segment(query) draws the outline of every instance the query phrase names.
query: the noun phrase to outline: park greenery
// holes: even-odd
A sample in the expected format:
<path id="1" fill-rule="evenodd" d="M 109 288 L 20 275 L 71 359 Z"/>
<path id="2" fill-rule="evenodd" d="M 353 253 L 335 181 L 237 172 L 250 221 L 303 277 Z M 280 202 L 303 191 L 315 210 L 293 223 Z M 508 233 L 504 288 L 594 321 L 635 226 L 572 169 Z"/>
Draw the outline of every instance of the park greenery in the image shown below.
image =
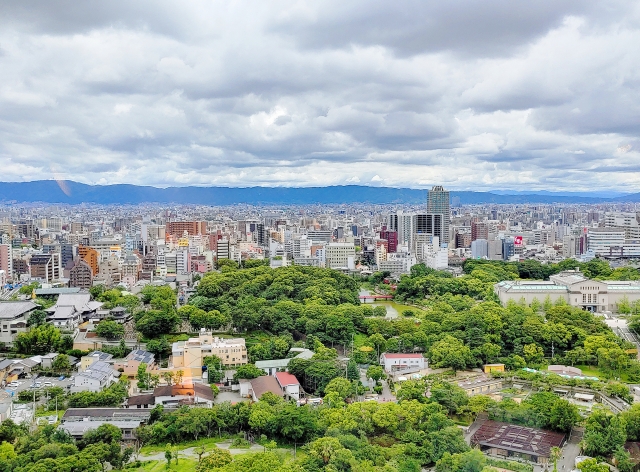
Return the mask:
<path id="1" fill-rule="evenodd" d="M 419 264 L 397 282 L 395 289 L 383 288 L 397 300 L 413 307 L 397 318 L 386 318 L 384 308 L 359 303 L 359 280 L 329 269 L 296 266 L 273 269 L 264 264 L 219 262 L 219 270 L 203 275 L 187 305 L 177 308 L 176 292 L 167 286 L 146 285 L 138 298 L 117 289 L 91 288 L 93 297 L 111 308 L 122 306 L 130 313 L 150 352 L 165 358 L 171 353 L 171 341 L 186 339 L 184 331 L 213 330 L 223 335 L 246 336 L 250 363 L 234 370 L 233 381 L 266 375 L 254 362 L 291 357 L 290 348 L 303 346 L 314 352 L 311 358 L 291 358 L 288 368 L 307 392 L 324 396 L 323 406 L 298 405 L 266 392 L 258 402 L 221 403 L 209 408 L 154 409 L 150 422 L 136 431 L 141 444 L 163 446 L 228 435 L 250 434 L 287 447 L 302 447 L 300 458 L 284 458 L 275 451 L 236 457 L 217 450 L 202 453 L 197 468 L 198 472 L 254 470 L 285 471 L 416 472 L 427 466 L 439 471 L 485 472 L 501 466 L 468 447 L 456 422 L 467 424 L 482 412 L 494 420 L 565 432 L 580 422 L 585 425 L 584 451 L 595 458 L 617 463 L 622 472 L 629 470 L 624 442 L 640 440 L 640 407 L 635 405 L 620 415 L 597 408 L 585 421 L 574 404 L 552 393 L 556 386 L 586 387 L 631 403 L 632 397 L 624 382 L 640 382 L 640 364 L 633 355 L 632 345 L 616 336 L 601 319 L 589 312 L 548 300 L 500 305 L 493 290 L 495 282 L 516 278 L 544 279 L 563 270 L 579 267 L 587 276 L 600 279 L 640 280 L 636 269 L 611 269 L 607 263 L 596 259 L 588 263 L 565 261 L 555 264 L 466 261 L 461 278 Z M 100 470 L 121 468 L 132 452 L 120 449 L 117 433 L 101 427 L 76 442 L 63 433 L 45 426 L 31 433 L 6 421 L 0 429 L 0 472 Z M 363 392 L 358 363 L 380 392 L 386 376 L 378 361 L 382 352 L 422 352 L 433 367 L 455 372 L 502 362 L 508 371 L 501 376 L 527 380 L 535 392 L 519 403 L 508 397 L 500 401 L 481 395 L 470 397 L 444 374 L 401 382 L 395 392 L 398 402 L 354 402 Z M 42 320 L 37 310 L 29 321 L 31 329 L 18 335 L 14 347 L 19 354 L 72 353 L 72 339 Z M 68 407 L 120 406 L 128 394 L 125 379 L 100 392 L 80 392 L 63 397 Z M 585 366 L 597 371 L 602 379 L 567 379 L 556 375 L 522 371 L 524 367 L 544 371 L 549 363 Z M 124 327 L 107 318 L 96 327 L 99 335 L 111 340 L 124 340 Z M 224 366 L 217 356 L 204 358 L 209 383 L 219 383 L 224 377 Z M 160 377 L 146 373 L 146 365 L 141 365 L 136 378 L 139 389 L 157 387 Z M 66 355 L 55 359 L 54 371 L 65 372 L 69 367 Z M 366 283 L 384 286 L 385 275 L 377 273 Z M 640 316 L 630 303 L 631 321 L 640 327 Z M 122 341 L 113 352 L 122 358 L 128 350 Z M 182 380 L 166 377 L 168 384 Z"/>

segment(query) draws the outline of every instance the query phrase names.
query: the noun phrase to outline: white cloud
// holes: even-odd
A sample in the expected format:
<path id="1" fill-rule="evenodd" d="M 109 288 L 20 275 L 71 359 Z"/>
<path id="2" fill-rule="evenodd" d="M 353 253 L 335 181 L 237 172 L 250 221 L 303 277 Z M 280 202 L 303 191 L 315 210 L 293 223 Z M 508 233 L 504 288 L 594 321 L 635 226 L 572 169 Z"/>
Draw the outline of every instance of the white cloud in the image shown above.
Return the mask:
<path id="1" fill-rule="evenodd" d="M 125 182 L 156 185 L 319 185 L 366 181 L 384 185 L 426 187 L 441 182 L 452 188 L 539 188 L 581 190 L 595 188 L 635 191 L 640 178 L 637 137 L 640 133 L 640 51 L 631 45 L 640 43 L 640 5 L 630 1 L 566 1 L 517 5 L 501 0 L 492 3 L 412 2 L 410 8 L 353 0 L 348 2 L 262 3 L 193 1 L 187 4 L 118 1 L 73 5 L 52 0 L 35 7 L 16 2 L 0 3 L 0 159 L 3 163 L 2 180 L 52 178 L 52 162 L 63 178 L 89 182 Z"/>

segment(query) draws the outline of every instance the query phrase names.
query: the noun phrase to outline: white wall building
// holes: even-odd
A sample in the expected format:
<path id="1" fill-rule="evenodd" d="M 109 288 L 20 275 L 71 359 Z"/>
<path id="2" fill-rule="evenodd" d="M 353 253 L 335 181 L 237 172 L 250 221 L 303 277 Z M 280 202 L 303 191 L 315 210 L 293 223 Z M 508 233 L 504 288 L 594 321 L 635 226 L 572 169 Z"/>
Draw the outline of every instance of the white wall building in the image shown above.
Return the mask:
<path id="1" fill-rule="evenodd" d="M 588 279 L 580 271 L 574 270 L 559 273 L 550 277 L 550 281 L 530 281 L 526 280 L 510 281 L 503 281 L 495 285 L 495 291 L 503 305 L 510 301 L 518 302 L 522 300 L 529 305 L 535 300 L 542 303 L 548 298 L 552 303 L 561 300 L 572 306 L 595 312 L 601 312 L 605 311 L 616 312 L 619 304 L 624 299 L 631 303 L 640 300 L 640 281 L 601 281 Z"/>
<path id="2" fill-rule="evenodd" d="M 385 372 L 390 373 L 397 371 L 407 370 L 411 369 L 420 370 L 424 369 L 428 366 L 426 360 L 422 354 L 406 353 L 384 353 L 380 355 L 380 365 L 384 366 Z"/>

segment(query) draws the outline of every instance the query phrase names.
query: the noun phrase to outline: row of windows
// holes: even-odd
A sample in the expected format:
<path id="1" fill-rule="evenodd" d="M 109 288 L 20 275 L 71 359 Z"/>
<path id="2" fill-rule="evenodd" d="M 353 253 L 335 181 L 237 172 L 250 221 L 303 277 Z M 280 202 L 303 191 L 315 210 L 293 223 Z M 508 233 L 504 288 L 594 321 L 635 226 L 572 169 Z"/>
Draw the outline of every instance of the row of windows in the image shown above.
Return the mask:
<path id="1" fill-rule="evenodd" d="M 597 294 L 583 294 L 582 297 L 582 303 L 597 303 Z M 604 300 L 603 298 L 603 302 L 604 304 Z"/>

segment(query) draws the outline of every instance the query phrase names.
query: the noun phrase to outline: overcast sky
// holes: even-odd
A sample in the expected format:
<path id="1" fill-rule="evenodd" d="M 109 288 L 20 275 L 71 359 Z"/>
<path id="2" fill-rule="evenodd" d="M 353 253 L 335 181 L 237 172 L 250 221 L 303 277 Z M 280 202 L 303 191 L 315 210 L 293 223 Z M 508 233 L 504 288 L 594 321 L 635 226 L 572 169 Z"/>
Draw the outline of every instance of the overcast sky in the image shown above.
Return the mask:
<path id="1" fill-rule="evenodd" d="M 600 189 L 640 192 L 640 2 L 561 0 L 531 2 L 497 1 L 220 1 L 26 1 L 0 0 L 0 181 L 64 178 L 89 183 L 129 183 L 155 185 L 308 186 L 354 183 L 418 188 L 440 183 L 451 189 L 581 190 Z"/>

